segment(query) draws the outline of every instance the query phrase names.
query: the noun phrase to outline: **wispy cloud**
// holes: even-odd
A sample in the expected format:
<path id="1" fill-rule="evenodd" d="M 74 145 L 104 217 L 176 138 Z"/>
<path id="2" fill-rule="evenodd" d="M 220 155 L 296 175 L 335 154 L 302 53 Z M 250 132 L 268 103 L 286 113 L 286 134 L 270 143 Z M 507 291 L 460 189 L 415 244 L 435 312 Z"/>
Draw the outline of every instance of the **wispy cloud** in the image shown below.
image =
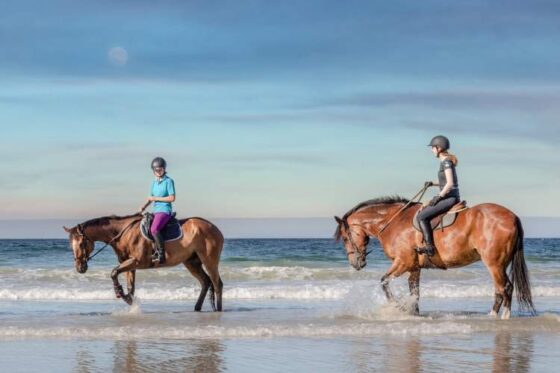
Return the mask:
<path id="1" fill-rule="evenodd" d="M 387 106 L 419 106 L 445 110 L 452 109 L 470 109 L 501 110 L 505 109 L 517 111 L 556 109 L 560 100 L 560 91 L 554 92 L 500 91 L 487 91 L 457 90 L 455 91 L 376 93 L 355 94 L 349 97 L 336 98 L 326 102 L 321 106 L 364 106 L 368 107 Z"/>

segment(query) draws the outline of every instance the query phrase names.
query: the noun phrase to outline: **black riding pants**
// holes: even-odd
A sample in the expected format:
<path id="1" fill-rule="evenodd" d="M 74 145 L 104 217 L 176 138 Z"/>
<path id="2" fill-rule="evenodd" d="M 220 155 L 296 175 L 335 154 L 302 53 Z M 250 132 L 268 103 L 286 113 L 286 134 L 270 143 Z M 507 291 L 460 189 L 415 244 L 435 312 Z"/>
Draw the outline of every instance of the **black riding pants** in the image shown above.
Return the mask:
<path id="1" fill-rule="evenodd" d="M 433 239 L 433 232 L 431 228 L 431 220 L 435 217 L 450 210 L 453 206 L 459 202 L 460 198 L 455 196 L 451 196 L 443 199 L 439 201 L 436 205 L 432 206 L 427 206 L 420 211 L 417 216 L 417 219 L 424 236 L 424 240 L 428 243 L 432 245 L 434 244 Z"/>
<path id="2" fill-rule="evenodd" d="M 450 196 L 440 200 L 436 205 L 432 206 L 427 206 L 420 211 L 417 216 L 417 219 L 419 222 L 423 220 L 426 222 L 430 222 L 432 219 L 438 215 L 448 211 L 456 204 L 459 202 L 459 198 L 454 196 Z"/>

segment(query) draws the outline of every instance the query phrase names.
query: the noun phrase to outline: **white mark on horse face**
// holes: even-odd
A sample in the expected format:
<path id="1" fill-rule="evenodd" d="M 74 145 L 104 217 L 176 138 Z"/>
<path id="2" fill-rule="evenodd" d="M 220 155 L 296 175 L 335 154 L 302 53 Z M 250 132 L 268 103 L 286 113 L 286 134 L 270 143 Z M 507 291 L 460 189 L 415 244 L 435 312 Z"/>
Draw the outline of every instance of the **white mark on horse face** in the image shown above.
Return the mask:
<path id="1" fill-rule="evenodd" d="M 72 237 L 70 244 L 71 247 L 74 253 L 75 258 L 79 249 L 79 244 L 78 240 L 74 237 Z"/>

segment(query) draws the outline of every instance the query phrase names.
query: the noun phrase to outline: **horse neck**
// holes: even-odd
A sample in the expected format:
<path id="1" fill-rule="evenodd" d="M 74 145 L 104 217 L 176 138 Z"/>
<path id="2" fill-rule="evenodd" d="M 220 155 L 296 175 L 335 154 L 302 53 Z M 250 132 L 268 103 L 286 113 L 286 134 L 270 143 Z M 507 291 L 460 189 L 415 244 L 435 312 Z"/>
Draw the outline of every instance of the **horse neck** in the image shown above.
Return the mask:
<path id="1" fill-rule="evenodd" d="M 381 240 L 381 237 L 378 237 L 378 234 L 395 215 L 403 205 L 402 203 L 386 204 L 383 204 L 371 206 L 355 213 L 350 216 L 349 220 L 350 224 L 354 224 L 361 225 L 362 227 L 369 236 L 375 237 Z M 386 229 L 390 230 L 390 224 Z"/>
<path id="2" fill-rule="evenodd" d="M 109 243 L 113 238 L 117 236 L 124 227 L 131 222 L 132 219 L 124 219 L 120 220 L 114 219 L 109 219 L 110 223 L 109 224 L 88 226 L 85 230 L 85 234 L 91 239 L 95 241 L 100 241 L 105 243 Z"/>

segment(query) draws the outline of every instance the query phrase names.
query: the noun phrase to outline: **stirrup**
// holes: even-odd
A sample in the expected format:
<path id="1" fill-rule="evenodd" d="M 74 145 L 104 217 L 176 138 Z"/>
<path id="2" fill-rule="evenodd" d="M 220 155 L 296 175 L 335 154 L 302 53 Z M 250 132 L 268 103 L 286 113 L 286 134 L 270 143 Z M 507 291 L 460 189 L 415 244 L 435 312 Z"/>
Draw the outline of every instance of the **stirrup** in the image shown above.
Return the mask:
<path id="1" fill-rule="evenodd" d="M 152 251 L 152 262 L 155 262 L 160 264 L 164 264 L 165 262 L 165 257 L 164 250 L 162 249 L 154 248 Z"/>

